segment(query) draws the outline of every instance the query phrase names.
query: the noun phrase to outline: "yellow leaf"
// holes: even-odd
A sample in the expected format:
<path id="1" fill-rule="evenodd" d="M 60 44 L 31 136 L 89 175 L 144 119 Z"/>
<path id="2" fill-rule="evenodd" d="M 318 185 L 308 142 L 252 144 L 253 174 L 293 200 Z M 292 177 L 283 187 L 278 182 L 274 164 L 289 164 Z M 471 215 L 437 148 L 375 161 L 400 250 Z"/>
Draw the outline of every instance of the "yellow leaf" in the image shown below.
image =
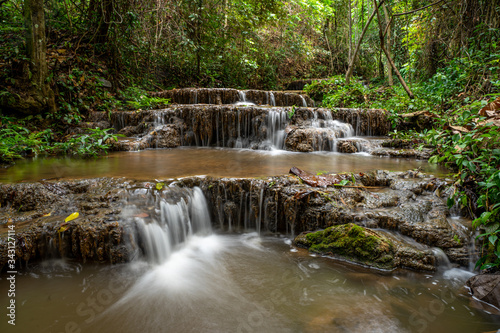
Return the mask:
<path id="1" fill-rule="evenodd" d="M 73 220 L 79 217 L 79 213 L 78 212 L 74 212 L 76 213 L 73 213 L 66 218 L 65 221 L 66 222 L 68 222 Z"/>
<path id="2" fill-rule="evenodd" d="M 43 217 L 47 217 L 51 216 L 51 212 L 48 213 L 43 215 Z"/>
<path id="3" fill-rule="evenodd" d="M 61 225 L 61 226 L 58 231 L 60 233 L 65 231 L 69 228 L 69 224 L 68 223 L 64 223 L 62 224 Z"/>

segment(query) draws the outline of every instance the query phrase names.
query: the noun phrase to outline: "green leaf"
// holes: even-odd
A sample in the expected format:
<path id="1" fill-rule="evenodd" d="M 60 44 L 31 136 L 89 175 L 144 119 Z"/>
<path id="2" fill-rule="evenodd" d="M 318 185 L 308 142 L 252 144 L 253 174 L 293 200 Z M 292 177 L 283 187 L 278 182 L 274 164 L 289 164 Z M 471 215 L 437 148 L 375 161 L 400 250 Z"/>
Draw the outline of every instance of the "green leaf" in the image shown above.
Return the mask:
<path id="1" fill-rule="evenodd" d="M 158 191 L 162 190 L 162 189 L 165 184 L 161 182 L 162 183 L 158 183 L 156 184 L 156 188 Z"/>
<path id="2" fill-rule="evenodd" d="M 494 246 L 496 241 L 498 240 L 498 236 L 496 235 L 490 235 L 489 238 L 488 237 L 490 243 Z"/>
<path id="3" fill-rule="evenodd" d="M 336 186 L 344 186 L 348 184 L 349 182 L 349 180 L 345 179 L 343 180 L 337 184 L 333 184 Z"/>
<path id="4" fill-rule="evenodd" d="M 437 155 L 432 156 L 430 159 L 429 157 L 428 163 L 431 164 L 437 164 L 438 162 L 439 156 Z"/>

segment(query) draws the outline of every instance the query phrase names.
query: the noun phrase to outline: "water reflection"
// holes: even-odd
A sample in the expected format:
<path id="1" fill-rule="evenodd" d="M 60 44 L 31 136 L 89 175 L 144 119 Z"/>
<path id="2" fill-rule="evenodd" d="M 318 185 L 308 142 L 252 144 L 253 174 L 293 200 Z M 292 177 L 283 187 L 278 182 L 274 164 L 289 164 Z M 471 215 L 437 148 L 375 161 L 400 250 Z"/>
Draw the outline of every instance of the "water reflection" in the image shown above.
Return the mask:
<path id="1" fill-rule="evenodd" d="M 409 159 L 399 159 L 371 156 L 364 154 L 343 154 L 327 152 L 304 153 L 290 152 L 280 150 L 270 151 L 258 151 L 243 149 L 204 148 L 187 148 L 147 150 L 137 152 L 116 152 L 96 159 L 54 158 L 41 158 L 30 161 L 19 161 L 15 166 L 0 170 L 0 182 L 32 181 L 41 179 L 64 178 L 115 177 L 125 177 L 135 179 L 157 179 L 174 178 L 198 175 L 206 175 L 224 177 L 257 177 L 287 174 L 290 168 L 294 166 L 314 173 L 321 172 L 364 172 L 376 169 L 382 169 L 397 171 L 419 168 L 426 172 L 430 172 L 437 175 L 445 173 L 444 169 L 426 162 Z"/>

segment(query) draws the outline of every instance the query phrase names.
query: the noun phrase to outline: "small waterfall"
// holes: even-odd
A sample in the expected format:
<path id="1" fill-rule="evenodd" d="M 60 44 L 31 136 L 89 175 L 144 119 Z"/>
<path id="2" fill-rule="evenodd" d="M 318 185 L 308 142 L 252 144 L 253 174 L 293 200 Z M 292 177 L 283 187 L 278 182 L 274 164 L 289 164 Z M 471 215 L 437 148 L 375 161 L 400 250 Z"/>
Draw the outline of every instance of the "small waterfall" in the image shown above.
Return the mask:
<path id="1" fill-rule="evenodd" d="M 283 110 L 273 110 L 268 113 L 267 137 L 268 141 L 272 148 L 277 149 L 283 149 L 285 136 L 285 129 L 287 125 L 287 112 Z"/>
<path id="2" fill-rule="evenodd" d="M 308 107 L 307 103 L 303 95 L 299 95 L 300 98 L 302 102 L 303 106 L 304 107 Z"/>
<path id="3" fill-rule="evenodd" d="M 148 261 L 159 264 L 165 262 L 176 249 L 194 235 L 207 235 L 211 233 L 211 225 L 210 216 L 205 198 L 200 188 L 196 187 L 192 189 L 183 189 L 175 187 L 170 187 L 160 193 L 155 193 L 140 191 L 132 195 L 131 199 L 134 203 L 126 213 L 125 222 L 129 225 L 133 225 L 136 232 L 132 237 L 137 244 L 132 244 L 134 248 L 140 247 Z M 152 203 L 153 207 L 146 213 L 143 208 L 148 207 Z"/>
<path id="4" fill-rule="evenodd" d="M 446 269 L 450 268 L 451 264 L 449 259 L 442 249 L 435 247 L 436 248 L 432 248 L 432 252 L 436 258 L 439 267 Z"/>
<path id="5" fill-rule="evenodd" d="M 276 104 L 275 97 L 273 92 L 269 92 L 270 100 L 270 105 L 272 106 L 276 106 Z"/>
<path id="6" fill-rule="evenodd" d="M 238 90 L 239 102 L 244 102 L 248 101 L 246 99 L 246 93 L 244 91 Z"/>
<path id="7" fill-rule="evenodd" d="M 256 105 L 256 104 L 252 102 L 247 100 L 246 96 L 246 92 L 244 91 L 238 90 L 238 93 L 239 101 L 235 103 L 235 105 L 240 106 L 252 106 Z"/>

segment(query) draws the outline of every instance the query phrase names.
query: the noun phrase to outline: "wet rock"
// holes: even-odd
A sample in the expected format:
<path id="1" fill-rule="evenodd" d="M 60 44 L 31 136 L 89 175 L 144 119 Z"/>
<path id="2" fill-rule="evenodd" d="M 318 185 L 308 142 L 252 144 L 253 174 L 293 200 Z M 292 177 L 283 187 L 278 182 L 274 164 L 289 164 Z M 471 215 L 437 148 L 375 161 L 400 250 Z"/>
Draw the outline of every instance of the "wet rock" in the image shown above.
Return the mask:
<path id="1" fill-rule="evenodd" d="M 352 141 L 342 141 L 338 143 L 337 148 L 338 151 L 344 153 L 354 153 L 358 152 L 358 150 L 356 146 L 354 145 Z"/>
<path id="2" fill-rule="evenodd" d="M 144 137 L 154 128 L 160 125 L 175 125 L 180 135 L 180 146 L 206 146 L 252 148 L 268 149 L 270 141 L 282 148 L 283 140 L 285 149 L 297 151 L 336 150 L 335 139 L 343 137 L 357 135 L 386 135 L 390 127 L 384 110 L 340 109 L 317 109 L 301 107 L 278 107 L 274 108 L 253 106 L 219 105 L 179 105 L 160 110 L 133 112 L 111 112 L 109 116 L 111 123 L 115 130 L 123 134 Z M 101 112 L 91 112 L 88 119 L 95 122 L 108 121 L 108 114 Z M 286 141 L 284 135 L 285 129 L 287 132 Z M 359 150 L 358 143 L 353 143 Z M 293 112 L 293 117 L 288 116 Z M 339 121 L 346 123 L 342 125 Z"/>
<path id="3" fill-rule="evenodd" d="M 343 180 L 348 178 L 350 176 L 344 175 L 324 175 L 326 176 L 318 175 L 314 175 L 295 167 L 290 168 L 290 173 L 295 175 L 299 177 L 303 182 L 311 186 L 316 187 L 323 187 L 332 186 L 339 183 Z"/>
<path id="4" fill-rule="evenodd" d="M 205 195 L 213 223 L 223 230 L 240 231 L 257 230 L 292 234 L 296 235 L 307 230 L 317 230 L 350 223 L 365 227 L 386 229 L 408 237 L 422 246 L 438 246 L 444 251 L 452 262 L 467 266 L 469 260 L 468 247 L 473 239 L 470 232 L 458 232 L 454 220 L 450 220 L 444 190 L 438 193 L 436 189 L 447 186 L 445 181 L 428 176 L 417 171 L 393 172 L 380 170 L 368 173 L 321 176 L 328 178 L 343 177 L 352 181 L 353 177 L 357 188 L 326 185 L 322 187 L 312 187 L 306 184 L 298 176 L 290 175 L 257 179 L 241 179 L 202 177 L 183 178 L 177 181 L 163 181 L 167 184 L 184 188 L 200 187 Z M 50 181 L 0 185 L 0 220 L 3 225 L 9 220 L 16 225 L 16 234 L 24 244 L 19 251 L 20 258 L 36 259 L 44 256 L 49 248 L 59 237 L 58 228 L 65 217 L 76 211 L 80 212 L 80 218 L 70 223 L 70 227 L 64 234 L 61 249 L 57 246 L 57 253 L 87 260 L 126 260 L 128 252 L 124 252 L 127 225 L 120 214 L 131 204 L 141 208 L 146 217 L 156 214 L 151 204 L 159 193 L 155 188 L 158 181 L 142 183 L 137 183 L 121 179 L 100 178 L 87 180 Z M 389 235 L 383 235 L 394 244 L 394 265 L 426 270 L 432 265 L 431 257 L 425 254 L 409 251 L 405 240 L 402 246 Z M 1 253 L 6 251 L 5 233 L 0 231 L 0 265 L 4 264 Z M 135 203 L 130 201 L 130 191 L 137 191 L 137 197 L 144 201 Z M 119 226 L 109 228 L 105 225 L 119 221 Z M 86 232 L 90 238 L 85 240 Z"/>
<path id="5" fill-rule="evenodd" d="M 125 137 L 129 137 L 136 136 L 145 132 L 147 132 L 153 129 L 154 128 L 153 124 L 150 124 L 142 123 L 136 126 L 127 126 L 123 128 L 118 131 L 118 134 L 124 135 Z"/>
<path id="6" fill-rule="evenodd" d="M 476 275 L 470 278 L 466 283 L 466 285 L 470 290 L 473 296 L 482 301 L 490 304 L 494 306 L 498 309 L 500 308 L 500 272 L 497 272 L 493 274 L 482 274 Z"/>
<path id="7" fill-rule="evenodd" d="M 336 138 L 344 136 L 340 132 L 340 131 L 328 128 L 301 128 L 293 127 L 291 128 L 287 128 L 287 135 L 285 141 L 285 149 L 291 151 L 305 152 L 318 151 L 334 151 L 336 148 Z"/>
<path id="8" fill-rule="evenodd" d="M 248 90 L 243 91 L 234 89 L 224 88 L 184 88 L 182 89 L 176 89 L 153 93 L 150 96 L 165 98 L 169 99 L 171 103 L 178 104 L 234 104 L 238 102 L 248 102 L 260 105 L 285 106 L 314 106 L 314 102 L 305 94 L 300 94 L 288 92 L 274 91 Z"/>
<path id="9" fill-rule="evenodd" d="M 174 125 L 166 125 L 159 129 L 154 131 L 151 135 L 152 135 L 151 144 L 153 147 L 162 148 L 174 148 L 180 146 L 181 139 L 179 134 L 177 130 Z"/>
<path id="10" fill-rule="evenodd" d="M 430 251 L 421 251 L 406 245 L 395 246 L 391 240 L 376 231 L 349 223 L 349 224 L 333 226 L 326 229 L 311 233 L 303 233 L 296 237 L 294 241 L 296 245 L 308 248 L 309 251 L 341 258 L 350 261 L 361 264 L 384 269 L 393 269 L 399 267 L 411 268 L 418 270 L 435 270 L 436 260 Z"/>
<path id="11" fill-rule="evenodd" d="M 401 158 L 410 158 L 425 159 L 429 159 L 431 155 L 431 150 L 429 149 L 420 150 L 414 149 L 400 149 L 396 150 L 387 148 L 382 148 L 371 151 L 371 154 L 377 156 L 385 156 Z"/>
<path id="12" fill-rule="evenodd" d="M 347 224 L 343 225 L 333 226 L 326 229 L 303 235 L 300 235 L 294 240 L 296 245 L 306 247 L 309 251 L 326 255 L 338 256 L 345 259 L 366 265 L 381 268 L 390 269 L 394 268 L 393 262 L 394 258 L 394 247 L 391 242 L 373 231 L 353 224 Z"/>

